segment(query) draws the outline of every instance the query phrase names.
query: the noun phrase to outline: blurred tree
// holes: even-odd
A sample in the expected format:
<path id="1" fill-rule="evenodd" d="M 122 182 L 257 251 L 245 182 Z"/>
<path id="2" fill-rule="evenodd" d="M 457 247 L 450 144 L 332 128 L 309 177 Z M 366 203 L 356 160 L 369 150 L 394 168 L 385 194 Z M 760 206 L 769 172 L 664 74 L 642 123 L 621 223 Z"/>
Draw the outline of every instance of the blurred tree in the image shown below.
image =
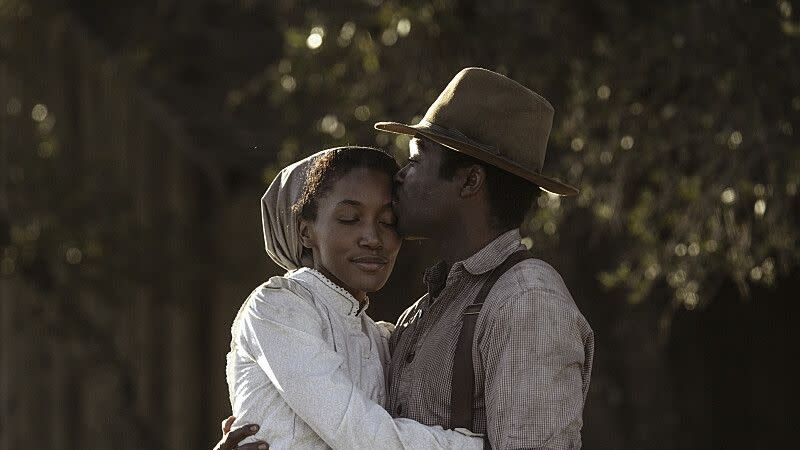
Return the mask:
<path id="1" fill-rule="evenodd" d="M 388 0 L 349 0 L 344 2 L 177 0 L 104 4 L 75 1 L 73 7 L 130 58 L 157 89 L 178 107 L 189 110 L 196 129 L 207 121 L 243 137 L 228 146 L 263 158 L 267 182 L 283 164 L 321 148 L 350 142 L 373 143 L 405 152 L 406 138 L 374 133 L 370 125 L 380 119 L 416 121 L 457 69 L 477 64 L 506 74 L 550 98 L 557 108 L 548 171 L 582 187 L 577 202 L 543 196 L 526 229 L 538 247 L 557 242 L 564 229 L 592 229 L 614 252 L 597 266 L 598 280 L 608 288 L 622 288 L 631 304 L 643 301 L 661 281 L 672 291 L 672 308 L 694 309 L 711 299 L 723 278 L 734 278 L 744 295 L 752 283 L 768 285 L 797 262 L 797 192 L 800 181 L 800 156 L 793 128 L 800 113 L 798 24 L 790 1 L 767 4 L 742 0 L 682 2 L 645 6 L 632 0 L 572 2 L 472 1 L 399 2 Z M 121 8 L 131 15 L 111 14 Z M 124 26 L 131 20 L 142 26 Z"/>
<path id="2" fill-rule="evenodd" d="M 557 111 L 549 171 L 581 186 L 582 194 L 575 202 L 543 195 L 526 229 L 538 247 L 557 240 L 560 229 L 591 228 L 614 252 L 596 265 L 600 282 L 608 288 L 622 287 L 631 303 L 642 302 L 659 282 L 666 281 L 674 300 L 671 307 L 695 308 L 712 298 L 722 278 L 731 277 L 745 294 L 750 283 L 770 284 L 797 261 L 798 184 L 800 180 L 800 150 L 792 128 L 800 112 L 798 60 L 800 48 L 789 2 L 766 6 L 745 1 L 675 2 L 646 7 L 636 1 L 592 2 L 399 2 L 374 0 L 324 6 L 300 2 L 280 12 L 285 44 L 283 57 L 227 96 L 231 113 L 245 115 L 254 106 L 283 115 L 279 157 L 266 178 L 285 163 L 326 145 L 372 141 L 404 151 L 407 138 L 374 134 L 370 125 L 378 119 L 416 121 L 454 72 L 466 65 L 481 65 L 506 74 L 552 99 Z M 559 248 L 581 248 L 563 240 Z M 590 210 L 591 221 L 583 214 L 578 209 Z"/>

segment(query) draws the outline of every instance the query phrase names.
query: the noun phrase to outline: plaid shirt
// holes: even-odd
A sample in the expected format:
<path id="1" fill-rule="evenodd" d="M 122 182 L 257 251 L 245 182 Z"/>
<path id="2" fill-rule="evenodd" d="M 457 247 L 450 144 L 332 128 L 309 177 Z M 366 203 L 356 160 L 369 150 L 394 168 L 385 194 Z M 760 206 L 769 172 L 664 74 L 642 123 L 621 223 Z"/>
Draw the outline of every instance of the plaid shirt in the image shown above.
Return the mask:
<path id="1" fill-rule="evenodd" d="M 477 320 L 473 345 L 473 363 L 476 389 L 473 402 L 473 431 L 487 434 L 492 447 L 497 449 L 518 448 L 575 449 L 581 446 L 582 411 L 590 380 L 594 343 L 592 330 L 576 306 L 560 275 L 548 263 L 535 259 L 528 259 L 514 266 L 499 279 L 489 294 Z M 462 312 L 471 304 L 490 271 L 501 264 L 510 254 L 523 248 L 518 229 L 505 233 L 466 260 L 455 263 L 447 273 L 445 286 L 434 299 L 427 293 L 401 316 L 390 342 L 392 357 L 387 409 L 395 417 L 407 417 L 425 424 L 451 428 L 450 402 L 454 353 L 462 322 Z M 436 267 L 442 268 L 441 264 L 425 272 L 427 281 L 437 278 Z"/>

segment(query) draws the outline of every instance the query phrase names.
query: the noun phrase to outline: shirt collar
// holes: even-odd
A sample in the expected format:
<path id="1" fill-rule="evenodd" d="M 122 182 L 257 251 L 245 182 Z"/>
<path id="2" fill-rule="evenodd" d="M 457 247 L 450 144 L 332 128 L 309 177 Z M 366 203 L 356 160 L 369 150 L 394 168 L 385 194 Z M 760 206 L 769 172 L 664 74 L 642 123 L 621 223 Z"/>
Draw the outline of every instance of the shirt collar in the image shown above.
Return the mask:
<path id="1" fill-rule="evenodd" d="M 518 227 L 500 235 L 476 253 L 464 260 L 454 264 L 454 269 L 458 266 L 462 266 L 468 272 L 473 275 L 480 275 L 486 273 L 500 265 L 507 257 L 520 248 L 521 244 L 521 237 Z"/>
<path id="2" fill-rule="evenodd" d="M 329 291 L 336 293 L 332 295 L 320 295 L 323 302 L 334 307 L 343 314 L 349 316 L 360 316 L 369 307 L 369 297 L 367 297 L 363 307 L 358 300 L 353 297 L 347 290 L 333 282 L 322 273 L 312 268 L 304 267 L 291 272 L 291 277 L 312 282 L 316 285 L 327 287 Z"/>

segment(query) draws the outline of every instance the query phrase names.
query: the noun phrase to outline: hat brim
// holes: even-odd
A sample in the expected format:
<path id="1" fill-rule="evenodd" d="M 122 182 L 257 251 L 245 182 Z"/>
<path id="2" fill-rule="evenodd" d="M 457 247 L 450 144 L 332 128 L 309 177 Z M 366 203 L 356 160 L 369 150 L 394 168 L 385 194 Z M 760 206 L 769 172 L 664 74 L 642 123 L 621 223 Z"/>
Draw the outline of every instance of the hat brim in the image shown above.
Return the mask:
<path id="1" fill-rule="evenodd" d="M 443 129 L 434 129 L 423 124 L 409 125 L 396 122 L 379 122 L 374 125 L 375 129 L 398 134 L 411 135 L 420 135 L 456 151 L 463 153 L 481 160 L 534 183 L 541 189 L 547 192 L 563 196 L 574 196 L 580 193 L 578 189 L 553 178 L 544 176 L 536 172 L 525 169 L 501 156 L 497 155 L 486 147 L 459 134 L 449 133 Z"/>

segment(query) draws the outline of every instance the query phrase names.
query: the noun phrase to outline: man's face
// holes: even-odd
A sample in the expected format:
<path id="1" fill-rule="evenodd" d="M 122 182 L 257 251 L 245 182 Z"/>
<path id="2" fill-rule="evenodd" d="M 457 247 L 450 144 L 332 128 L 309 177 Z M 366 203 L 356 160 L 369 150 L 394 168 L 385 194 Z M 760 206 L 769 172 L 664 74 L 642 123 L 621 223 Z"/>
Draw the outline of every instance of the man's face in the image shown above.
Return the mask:
<path id="1" fill-rule="evenodd" d="M 458 185 L 455 181 L 442 179 L 439 174 L 443 151 L 450 151 L 431 141 L 414 137 L 410 142 L 408 161 L 395 176 L 395 192 L 394 209 L 398 219 L 397 229 L 400 234 L 408 238 L 427 238 L 443 232 L 454 203 L 458 198 Z"/>

